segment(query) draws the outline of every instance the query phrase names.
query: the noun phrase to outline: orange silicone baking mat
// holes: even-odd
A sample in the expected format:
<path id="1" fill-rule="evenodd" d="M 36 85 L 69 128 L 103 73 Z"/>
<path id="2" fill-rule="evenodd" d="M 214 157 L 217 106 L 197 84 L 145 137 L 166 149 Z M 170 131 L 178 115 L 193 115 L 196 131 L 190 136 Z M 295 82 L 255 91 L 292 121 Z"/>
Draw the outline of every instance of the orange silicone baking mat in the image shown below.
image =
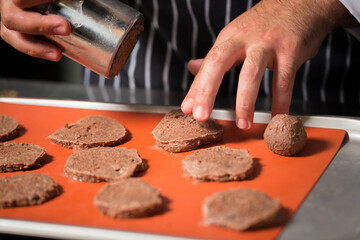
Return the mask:
<path id="1" fill-rule="evenodd" d="M 207 239 L 275 239 L 285 226 L 331 161 L 340 147 L 345 133 L 343 130 L 307 127 L 308 141 L 303 151 L 298 155 L 291 157 L 283 157 L 272 153 L 264 144 L 263 135 L 266 124 L 255 124 L 250 131 L 242 131 L 237 129 L 233 121 L 218 120 L 224 127 L 224 140 L 218 144 L 234 148 L 247 148 L 256 161 L 256 169 L 253 177 L 249 180 L 223 183 L 209 182 L 195 182 L 191 179 L 183 177 L 182 160 L 194 151 L 182 153 L 170 153 L 157 148 L 151 132 L 165 114 L 134 112 L 129 112 L 28 105 L 8 103 L 0 103 L 0 113 L 14 117 L 24 128 L 22 135 L 12 141 L 36 144 L 46 149 L 46 164 L 38 169 L 8 173 L 1 173 L 0 177 L 23 174 L 33 172 L 49 175 L 61 185 L 63 192 L 60 196 L 42 205 L 27 207 L 0 209 L 0 218 L 28 220 L 36 222 L 42 222 L 109 229 L 145 233 Z M 125 126 L 129 132 L 129 139 L 119 146 L 137 150 L 142 158 L 148 162 L 149 170 L 136 175 L 160 190 L 165 200 L 164 213 L 150 217 L 135 219 L 112 219 L 101 214 L 92 203 L 99 189 L 106 183 L 94 183 L 78 182 L 67 177 L 62 170 L 67 159 L 75 151 L 51 143 L 47 137 L 66 123 L 73 123 L 88 115 L 103 115 L 117 120 Z M 279 199 L 286 211 L 286 222 L 278 227 L 254 231 L 238 232 L 213 226 L 207 226 L 202 223 L 202 216 L 201 207 L 204 199 L 217 192 L 235 187 L 241 187 L 261 190 L 271 196 Z"/>

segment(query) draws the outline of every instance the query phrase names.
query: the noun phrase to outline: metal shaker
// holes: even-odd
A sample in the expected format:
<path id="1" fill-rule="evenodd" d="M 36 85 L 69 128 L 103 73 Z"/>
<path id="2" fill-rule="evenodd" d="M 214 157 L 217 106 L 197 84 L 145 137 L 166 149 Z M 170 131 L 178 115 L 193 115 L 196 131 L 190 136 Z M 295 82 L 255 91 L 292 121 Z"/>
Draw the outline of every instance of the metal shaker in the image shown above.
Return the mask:
<path id="1" fill-rule="evenodd" d="M 31 8 L 44 14 L 52 14 L 59 15 L 67 19 L 72 24 L 74 31 L 68 36 L 48 35 L 44 36 L 49 39 L 62 49 L 64 55 L 70 58 L 97 73 L 107 78 L 115 77 L 122 68 L 138 39 L 139 35 L 143 29 L 144 18 L 142 14 L 136 10 L 117 0 L 53 0 L 52 2 Z"/>

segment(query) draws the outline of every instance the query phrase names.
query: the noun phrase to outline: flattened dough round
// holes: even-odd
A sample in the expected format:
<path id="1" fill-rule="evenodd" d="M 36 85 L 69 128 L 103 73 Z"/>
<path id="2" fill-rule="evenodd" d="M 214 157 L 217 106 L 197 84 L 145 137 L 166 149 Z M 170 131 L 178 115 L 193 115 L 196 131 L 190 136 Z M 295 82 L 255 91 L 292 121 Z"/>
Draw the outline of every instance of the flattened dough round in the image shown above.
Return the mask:
<path id="1" fill-rule="evenodd" d="M 42 162 L 42 158 L 45 154 L 45 149 L 38 146 L 34 144 L 26 143 L 8 142 L 0 143 L 0 172 L 7 172 L 21 170 L 29 169 L 31 168 L 40 166 Z"/>
<path id="2" fill-rule="evenodd" d="M 186 157 L 183 162 L 184 175 L 199 181 L 218 181 L 220 182 L 241 180 L 251 177 L 254 167 L 254 162 L 247 149 L 237 149 L 221 146 L 216 146 L 209 148 L 200 150 Z"/>
<path id="3" fill-rule="evenodd" d="M 87 149 L 73 154 L 69 157 L 65 165 L 65 171 L 66 175 L 76 180 L 91 182 L 98 182 L 111 181 L 130 177 L 137 171 L 145 170 L 147 167 L 146 163 L 141 159 L 137 151 L 134 149 L 107 147 L 97 147 L 95 148 Z"/>
<path id="4" fill-rule="evenodd" d="M 197 121 L 190 115 L 185 114 L 180 110 L 173 110 L 165 115 L 159 123 L 152 132 L 154 137 L 156 141 L 156 145 L 170 152 L 180 152 L 189 151 L 197 148 L 202 145 L 209 144 L 209 143 L 221 141 L 223 137 L 223 127 L 217 122 L 213 119 L 210 119 L 204 122 Z"/>
<path id="5" fill-rule="evenodd" d="M 82 149 L 103 146 L 114 146 L 120 144 L 126 135 L 126 130 L 124 126 L 115 120 L 104 116 L 89 116 L 84 118 L 80 120 L 76 123 L 70 124 L 65 124 L 65 126 L 59 129 L 49 136 L 50 140 L 54 143 L 69 148 L 78 148 Z"/>
<path id="6" fill-rule="evenodd" d="M 38 205 L 43 203 L 59 195 L 61 191 L 59 186 L 51 177 L 41 174 L 29 173 L 27 174 L 0 178 L 0 208 L 4 208 L 21 206 L 25 206 Z"/>
<path id="7" fill-rule="evenodd" d="M 236 188 L 217 193 L 205 199 L 203 206 L 203 217 L 206 224 L 219 226 L 239 231 L 243 231 L 249 229 L 254 229 L 270 227 L 280 224 L 283 220 L 283 212 L 279 200 L 272 198 L 260 191 L 250 189 Z"/>
<path id="8" fill-rule="evenodd" d="M 94 201 L 95 206 L 104 214 L 113 218 L 127 218 L 146 217 L 158 213 L 162 210 L 163 202 L 160 191 L 152 187 L 140 178 L 130 178 L 109 183 L 100 190 Z"/>
<path id="9" fill-rule="evenodd" d="M 6 115 L 0 115 L 0 142 L 3 142 L 14 138 L 18 136 L 20 131 L 19 132 L 20 126 L 16 119 Z"/>

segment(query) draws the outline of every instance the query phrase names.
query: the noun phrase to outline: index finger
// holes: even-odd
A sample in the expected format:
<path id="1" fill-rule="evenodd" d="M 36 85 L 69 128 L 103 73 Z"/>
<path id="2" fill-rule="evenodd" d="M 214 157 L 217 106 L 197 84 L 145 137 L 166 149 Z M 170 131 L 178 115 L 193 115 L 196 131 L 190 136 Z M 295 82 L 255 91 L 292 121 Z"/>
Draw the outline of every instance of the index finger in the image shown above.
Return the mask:
<path id="1" fill-rule="evenodd" d="M 212 110 L 216 95 L 224 75 L 236 62 L 242 59 L 243 55 L 243 48 L 241 42 L 229 39 L 218 44 L 214 45 L 205 58 L 198 73 L 195 78 L 193 83 L 189 91 L 182 104 L 182 110 L 186 113 L 193 113 L 194 118 L 199 121 L 206 121 L 210 116 Z"/>
<path id="2" fill-rule="evenodd" d="M 72 31 L 70 23 L 64 18 L 60 16 L 54 15 L 41 15 L 40 13 L 28 10 L 25 10 L 17 7 L 12 3 L 10 2 L 6 5 L 2 4 L 2 17 L 1 21 L 7 28 L 11 30 L 16 31 L 27 34 L 40 35 L 69 35 Z"/>

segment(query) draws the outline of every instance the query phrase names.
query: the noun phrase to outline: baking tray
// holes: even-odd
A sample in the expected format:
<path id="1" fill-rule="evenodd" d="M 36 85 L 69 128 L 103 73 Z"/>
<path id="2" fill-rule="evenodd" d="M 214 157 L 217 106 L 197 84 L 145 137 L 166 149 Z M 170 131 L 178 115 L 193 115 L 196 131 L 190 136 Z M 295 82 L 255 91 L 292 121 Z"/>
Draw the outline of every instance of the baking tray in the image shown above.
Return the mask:
<path id="1" fill-rule="evenodd" d="M 233 111 L 225 110 L 214 110 L 212 116 L 224 126 L 224 139 L 221 145 L 237 148 L 248 148 L 258 164 L 253 179 L 239 182 L 217 183 L 212 182 L 198 183 L 182 176 L 181 161 L 192 152 L 174 154 L 166 152 L 156 147 L 151 132 L 165 113 L 169 112 L 173 107 L 128 105 L 73 101 L 9 98 L 0 98 L 0 114 L 6 114 L 15 117 L 25 129 L 25 133 L 12 141 L 33 143 L 43 147 L 47 150 L 48 163 L 41 168 L 29 171 L 51 175 L 62 186 L 64 194 L 40 206 L 0 209 L 0 231 L 6 233 L 44 237 L 78 239 L 199 239 L 275 239 L 291 219 L 309 192 L 328 166 L 340 147 L 346 131 L 338 128 L 339 118 L 303 116 L 308 135 L 308 142 L 304 150 L 294 157 L 284 157 L 273 154 L 266 148 L 262 135 L 267 123 L 270 119 L 270 114 L 255 112 L 254 127 L 249 131 L 240 131 L 234 124 L 235 115 Z M 148 218 L 117 220 L 104 216 L 91 204 L 97 192 L 106 183 L 92 183 L 78 182 L 66 177 L 63 171 L 64 164 L 73 151 L 51 143 L 47 136 L 67 123 L 72 123 L 86 116 L 100 114 L 119 120 L 129 131 L 132 137 L 120 146 L 137 149 L 142 158 L 146 160 L 150 167 L 146 172 L 137 175 L 161 191 L 166 202 L 164 213 Z M 254 231 L 238 232 L 202 224 L 201 207 L 204 198 L 216 192 L 234 187 L 243 187 L 261 190 L 274 197 L 279 198 L 286 211 L 286 222 L 278 227 Z M 12 173 L 2 173 L 0 176 L 17 175 L 27 173 L 24 171 Z"/>

